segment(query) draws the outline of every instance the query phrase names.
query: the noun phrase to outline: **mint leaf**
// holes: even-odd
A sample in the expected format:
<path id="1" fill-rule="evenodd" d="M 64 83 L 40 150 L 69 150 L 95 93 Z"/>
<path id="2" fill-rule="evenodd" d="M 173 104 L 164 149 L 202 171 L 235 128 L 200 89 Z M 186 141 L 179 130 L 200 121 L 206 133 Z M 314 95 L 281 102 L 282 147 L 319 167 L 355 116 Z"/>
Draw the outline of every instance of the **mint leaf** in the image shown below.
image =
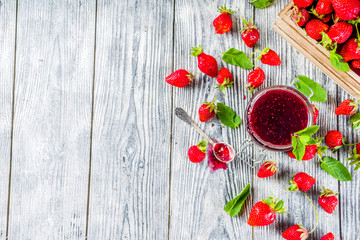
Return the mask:
<path id="1" fill-rule="evenodd" d="M 224 125 L 229 127 L 233 129 L 237 128 L 241 123 L 242 122 L 239 116 L 237 116 L 235 112 L 229 107 L 222 103 L 218 102 L 217 105 L 217 113 L 216 113 L 219 119 Z"/>
<path id="2" fill-rule="evenodd" d="M 301 142 L 302 142 L 306 145 L 314 145 L 316 144 L 316 140 L 315 139 L 310 137 L 311 136 L 306 135 L 303 135 L 299 136 Z"/>
<path id="3" fill-rule="evenodd" d="M 354 130 L 360 129 L 360 112 L 358 113 L 357 113 L 352 116 L 351 115 L 350 122 L 353 124 L 352 127 Z"/>
<path id="4" fill-rule="evenodd" d="M 310 88 L 313 94 L 310 98 L 311 101 L 324 102 L 327 100 L 327 96 L 325 91 L 320 85 L 309 78 L 305 76 L 299 76 L 296 80 L 300 81 L 299 82 L 295 82 L 297 89 L 305 95 L 309 97 L 310 96 L 309 92 Z"/>
<path id="5" fill-rule="evenodd" d="M 296 136 L 292 137 L 292 143 L 293 149 L 292 153 L 295 155 L 296 159 L 296 160 L 301 161 L 305 154 L 306 149 L 306 145 L 302 143 L 299 137 L 294 137 Z"/>
<path id="6" fill-rule="evenodd" d="M 315 125 L 313 126 L 311 126 L 300 131 L 294 133 L 294 135 L 307 135 L 309 136 L 314 134 L 319 130 L 319 126 Z"/>
<path id="7" fill-rule="evenodd" d="M 230 48 L 229 50 L 224 53 L 223 54 L 222 60 L 230 64 L 238 66 L 244 69 L 252 69 L 254 66 L 252 62 L 250 60 L 246 55 L 245 53 L 234 48 Z"/>
<path id="8" fill-rule="evenodd" d="M 262 9 L 267 7 L 272 4 L 275 0 L 254 0 L 250 2 L 248 2 L 257 8 Z"/>
<path id="9" fill-rule="evenodd" d="M 329 157 L 324 157 L 322 160 L 321 167 L 322 169 L 340 181 L 351 181 L 352 179 L 352 177 L 348 169 L 339 161 L 333 158 Z"/>
<path id="10" fill-rule="evenodd" d="M 348 72 L 350 69 L 349 64 L 344 60 L 342 56 L 333 51 L 331 51 L 330 54 L 330 60 L 333 67 L 339 70 L 344 72 Z"/>
<path id="11" fill-rule="evenodd" d="M 224 209 L 229 215 L 233 217 L 237 215 L 240 211 L 245 201 L 250 193 L 250 184 L 247 184 L 240 194 L 236 197 L 227 203 Z"/>

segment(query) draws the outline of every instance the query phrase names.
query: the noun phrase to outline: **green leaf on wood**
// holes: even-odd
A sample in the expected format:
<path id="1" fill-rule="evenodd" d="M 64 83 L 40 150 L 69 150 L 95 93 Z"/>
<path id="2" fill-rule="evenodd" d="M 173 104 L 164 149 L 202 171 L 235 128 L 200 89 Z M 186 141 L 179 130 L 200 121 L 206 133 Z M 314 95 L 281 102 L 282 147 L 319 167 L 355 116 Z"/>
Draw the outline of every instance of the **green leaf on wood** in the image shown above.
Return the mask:
<path id="1" fill-rule="evenodd" d="M 250 193 L 250 183 L 245 186 L 245 187 L 239 195 L 227 203 L 224 209 L 229 215 L 234 217 L 235 216 L 239 213 L 245 201 L 249 195 Z"/>
<path id="2" fill-rule="evenodd" d="M 350 69 L 349 64 L 344 60 L 342 56 L 333 51 L 331 51 L 330 54 L 330 60 L 333 67 L 339 70 L 344 72 L 348 72 Z"/>
<path id="3" fill-rule="evenodd" d="M 355 114 L 350 118 L 350 122 L 353 124 L 352 127 L 355 130 L 360 129 L 360 112 Z"/>
<path id="4" fill-rule="evenodd" d="M 331 157 L 324 157 L 321 162 L 321 168 L 332 176 L 340 181 L 351 181 L 352 179 L 352 177 L 348 169 L 339 161 L 338 160 Z"/>
<path id="5" fill-rule="evenodd" d="M 235 112 L 229 107 L 222 103 L 218 102 L 217 105 L 217 113 L 216 113 L 219 119 L 224 125 L 229 127 L 233 129 L 237 128 L 242 122 L 239 116 L 237 116 Z"/>
<path id="6" fill-rule="evenodd" d="M 295 82 L 297 89 L 305 95 L 309 97 L 311 101 L 324 102 L 327 100 L 327 95 L 324 89 L 320 85 L 309 78 L 305 76 L 300 76 L 295 80 L 298 80 L 298 82 Z M 312 95 L 310 96 L 309 92 L 310 90 L 312 91 Z"/>
<path id="7" fill-rule="evenodd" d="M 248 2 L 257 8 L 262 9 L 267 7 L 272 4 L 275 0 L 254 0 L 250 2 Z"/>
<path id="8" fill-rule="evenodd" d="M 238 50 L 234 48 L 230 48 L 229 50 L 224 53 L 223 54 L 222 60 L 230 64 L 238 66 L 244 69 L 251 69 L 255 66 L 253 64 L 244 52 Z"/>

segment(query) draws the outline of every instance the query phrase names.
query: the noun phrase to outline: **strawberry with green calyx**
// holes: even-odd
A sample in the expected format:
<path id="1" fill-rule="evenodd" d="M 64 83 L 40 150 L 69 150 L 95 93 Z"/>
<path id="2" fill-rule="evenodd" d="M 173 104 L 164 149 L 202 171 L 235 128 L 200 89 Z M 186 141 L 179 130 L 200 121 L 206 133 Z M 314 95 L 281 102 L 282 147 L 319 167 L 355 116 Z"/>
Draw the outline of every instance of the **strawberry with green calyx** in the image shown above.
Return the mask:
<path id="1" fill-rule="evenodd" d="M 322 41 L 319 42 L 323 44 L 323 47 L 329 50 L 333 50 L 335 48 L 335 44 L 341 44 L 347 41 L 351 36 L 353 31 L 353 27 L 352 24 L 345 22 L 337 22 L 331 26 L 327 33 L 322 32 Z"/>
<path id="2" fill-rule="evenodd" d="M 215 106 L 216 96 L 213 102 L 204 102 L 199 109 L 199 119 L 201 122 L 205 122 L 209 120 L 215 116 L 216 112 L 216 104 Z"/>
<path id="3" fill-rule="evenodd" d="M 360 102 L 357 102 L 353 100 L 349 99 L 348 99 L 344 101 L 336 108 L 335 113 L 337 115 L 352 115 L 356 113 L 358 111 Z"/>
<path id="4" fill-rule="evenodd" d="M 328 233 L 321 238 L 320 240 L 335 240 L 334 234 L 330 232 Z"/>
<path id="5" fill-rule="evenodd" d="M 213 57 L 204 53 L 202 48 L 200 44 L 198 47 L 194 47 L 190 49 L 192 50 L 191 56 L 197 57 L 198 63 L 198 67 L 202 72 L 211 77 L 216 77 L 218 72 L 218 67 L 216 59 Z"/>
<path id="6" fill-rule="evenodd" d="M 228 32 L 231 31 L 233 23 L 230 15 L 234 13 L 235 12 L 231 10 L 226 8 L 226 5 L 222 6 L 217 10 L 221 13 L 220 14 L 217 18 L 214 19 L 213 24 L 214 27 L 217 34 L 223 34 Z"/>
<path id="7" fill-rule="evenodd" d="M 265 64 L 272 66 L 276 66 L 281 65 L 281 60 L 275 51 L 274 51 L 267 47 L 268 48 L 265 48 L 261 51 L 257 51 L 252 54 L 259 53 L 261 53 L 260 54 L 257 59 L 261 60 L 262 63 Z"/>
<path id="8" fill-rule="evenodd" d="M 344 59 L 344 60 L 348 62 L 348 61 L 360 59 L 360 37 L 358 27 L 358 22 L 355 22 L 356 34 L 357 37 L 348 39 L 343 46 L 340 52 L 340 54 Z"/>
<path id="9" fill-rule="evenodd" d="M 316 154 L 318 154 L 318 158 L 321 159 L 322 159 L 323 154 L 325 153 L 328 148 L 329 147 L 323 146 L 321 145 L 323 138 L 316 138 L 315 141 L 316 144 L 312 145 L 306 145 L 305 152 L 304 157 L 303 155 L 302 161 L 306 161 L 314 158 Z M 290 151 L 286 153 L 288 154 L 288 156 L 294 159 L 296 159 L 295 155 Z"/>
<path id="10" fill-rule="evenodd" d="M 251 94 L 254 89 L 262 85 L 264 81 L 265 77 L 265 73 L 264 72 L 261 68 L 257 67 L 255 70 L 251 71 L 248 75 L 248 83 L 246 87 L 247 88 L 250 90 L 249 94 Z"/>
<path id="11" fill-rule="evenodd" d="M 355 165 L 355 169 L 354 169 L 355 171 L 359 169 L 360 167 L 360 143 L 358 143 L 356 147 L 353 149 L 353 153 L 349 152 L 349 153 L 351 157 L 345 159 L 346 161 L 350 161 L 350 164 L 348 165 Z"/>
<path id="12" fill-rule="evenodd" d="M 242 34 L 242 38 L 246 45 L 251 48 L 256 44 L 259 39 L 259 32 L 257 28 L 254 24 L 253 25 L 250 19 L 248 22 L 243 18 L 243 24 L 246 26 L 241 30 Z"/>
<path id="13" fill-rule="evenodd" d="M 287 240 L 304 240 L 308 238 L 308 234 L 307 230 L 301 225 L 299 224 L 295 225 L 294 225 L 285 230 L 282 234 L 282 237 Z"/>
<path id="14" fill-rule="evenodd" d="M 332 13 L 334 10 L 332 4 L 332 0 L 319 0 L 317 4 L 316 5 L 315 11 L 320 15 L 324 15 Z"/>
<path id="15" fill-rule="evenodd" d="M 330 27 L 321 20 L 317 19 L 312 19 L 306 24 L 305 29 L 305 30 L 309 37 L 314 38 L 312 39 L 318 40 L 322 39 L 322 35 L 323 31 L 325 34 L 328 30 L 329 28 Z"/>
<path id="16" fill-rule="evenodd" d="M 309 13 L 314 15 L 316 18 L 320 20 L 324 23 L 328 23 L 331 19 L 331 14 L 319 14 L 313 7 L 310 11 L 309 9 Z"/>
<path id="17" fill-rule="evenodd" d="M 262 178 L 266 178 L 272 176 L 276 173 L 277 169 L 277 167 L 275 163 L 275 161 L 265 161 L 261 166 L 257 174 L 257 177 Z"/>
<path id="18" fill-rule="evenodd" d="M 230 87 L 233 85 L 233 77 L 229 70 L 226 68 L 222 68 L 219 72 L 217 76 L 217 82 L 220 84 L 217 84 L 216 89 L 219 89 L 220 92 L 226 92 L 225 88 Z"/>
<path id="19" fill-rule="evenodd" d="M 295 4 L 292 10 L 291 17 L 294 22 L 298 24 L 297 25 L 301 27 L 305 26 L 305 25 L 311 18 L 311 17 L 308 11 L 304 8 L 298 8 Z"/>
<path id="20" fill-rule="evenodd" d="M 286 190 L 293 191 L 297 191 L 299 190 L 303 192 L 310 190 L 315 183 L 316 183 L 316 179 L 307 174 L 303 172 L 298 172 L 300 173 L 295 174 L 293 178 L 288 182 L 290 182 L 290 186 L 286 188 Z"/>
<path id="21" fill-rule="evenodd" d="M 301 161 L 305 155 L 306 151 L 306 146 L 309 145 L 316 145 L 317 143 L 315 139 L 309 136 L 316 134 L 315 133 L 319 130 L 319 126 L 315 125 L 299 131 L 292 134 L 292 144 L 293 148 L 292 152 L 295 157 L 298 161 Z"/>
<path id="22" fill-rule="evenodd" d="M 251 226 L 265 226 L 269 225 L 275 221 L 276 217 L 276 213 L 284 213 L 285 211 L 284 203 L 281 199 L 278 203 L 277 201 L 278 199 L 273 200 L 275 199 L 272 196 L 268 198 L 256 203 L 251 210 L 247 223 Z"/>
<path id="23" fill-rule="evenodd" d="M 194 163 L 199 163 L 203 161 L 205 159 L 207 151 L 207 142 L 204 140 L 203 140 L 196 145 L 190 147 L 188 151 L 188 156 L 190 161 Z"/>
<path id="24" fill-rule="evenodd" d="M 193 74 L 184 69 L 180 69 L 167 76 L 165 79 L 167 83 L 173 86 L 181 88 L 186 86 L 192 82 L 194 77 L 198 74 L 193 75 Z"/>
<path id="25" fill-rule="evenodd" d="M 325 137 L 325 142 L 326 144 L 332 151 L 334 153 L 338 150 L 343 146 L 353 146 L 357 144 L 348 144 L 345 142 L 345 138 L 343 136 L 341 132 L 334 130 L 330 130 Z"/>
<path id="26" fill-rule="evenodd" d="M 318 201 L 319 204 L 327 213 L 332 214 L 334 211 L 338 203 L 338 200 L 336 196 L 340 193 L 336 193 L 336 194 L 332 191 L 323 187 L 322 188 L 323 190 L 320 195 Z"/>

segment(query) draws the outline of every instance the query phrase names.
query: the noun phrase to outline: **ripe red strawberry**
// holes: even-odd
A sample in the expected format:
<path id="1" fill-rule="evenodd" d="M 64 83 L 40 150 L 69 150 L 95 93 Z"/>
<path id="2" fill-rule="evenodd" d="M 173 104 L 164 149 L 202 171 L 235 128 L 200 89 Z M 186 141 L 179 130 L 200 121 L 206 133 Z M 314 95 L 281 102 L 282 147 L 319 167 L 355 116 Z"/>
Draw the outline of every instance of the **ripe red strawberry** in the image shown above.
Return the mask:
<path id="1" fill-rule="evenodd" d="M 332 2 L 331 1 L 333 0 L 319 0 L 316 6 L 315 10 L 319 15 L 323 15 L 332 13 L 334 10 L 332 6 Z"/>
<path id="2" fill-rule="evenodd" d="M 334 211 L 338 203 L 338 200 L 336 196 L 338 195 L 338 193 L 336 194 L 332 191 L 323 187 L 322 186 L 323 190 L 320 195 L 318 201 L 319 204 L 327 213 L 332 214 Z"/>
<path id="3" fill-rule="evenodd" d="M 199 118 L 201 122 L 205 122 L 209 120 L 215 116 L 216 112 L 216 108 L 215 104 L 216 98 L 215 99 L 213 102 L 204 102 L 201 107 L 200 106 L 198 113 L 199 111 Z"/>
<path id="4" fill-rule="evenodd" d="M 230 87 L 232 86 L 233 82 L 233 77 L 229 70 L 226 68 L 222 68 L 219 72 L 217 76 L 217 82 L 219 83 L 216 87 L 220 92 L 223 91 L 225 92 L 225 88 Z"/>
<path id="5" fill-rule="evenodd" d="M 258 59 L 261 59 L 261 61 L 264 65 L 265 64 L 272 66 L 277 66 L 281 64 L 281 61 L 279 57 L 276 52 L 272 50 L 269 48 L 264 48 L 260 53 Z"/>
<path id="6" fill-rule="evenodd" d="M 230 15 L 234 13 L 234 11 L 229 10 L 231 9 L 226 9 L 226 5 L 222 6 L 217 10 L 221 13 L 218 17 L 214 19 L 213 24 L 214 27 L 217 34 L 223 34 L 229 32 L 232 28 L 233 23 Z"/>
<path id="7" fill-rule="evenodd" d="M 277 167 L 274 161 L 265 161 L 261 166 L 257 174 L 258 177 L 260 178 L 264 178 L 272 176 L 276 173 L 277 169 Z"/>
<path id="8" fill-rule="evenodd" d="M 356 153 L 360 155 L 360 144 L 359 142 L 356 146 Z"/>
<path id="9" fill-rule="evenodd" d="M 181 88 L 186 86 L 190 83 L 191 83 L 194 77 L 194 75 L 184 69 L 180 69 L 167 76 L 166 79 L 165 79 L 168 84 Z"/>
<path id="10" fill-rule="evenodd" d="M 265 77 L 265 74 L 261 68 L 257 67 L 255 70 L 251 71 L 248 75 L 248 83 L 246 87 L 250 89 L 250 95 L 252 91 L 252 90 L 262 85 L 264 81 Z"/>
<path id="11" fill-rule="evenodd" d="M 282 233 L 282 237 L 287 240 L 303 240 L 307 239 L 308 235 L 308 233 L 306 229 L 302 226 L 299 223 L 298 225 L 294 225 L 290 227 Z"/>
<path id="12" fill-rule="evenodd" d="M 335 11 L 340 20 L 350 20 L 354 19 L 358 17 L 360 12 L 360 1 L 358 0 L 332 0 L 332 4 Z"/>
<path id="13" fill-rule="evenodd" d="M 325 23 L 327 23 L 332 19 L 332 15 L 330 14 L 320 14 L 313 8 L 308 12 L 312 14 L 318 19 Z"/>
<path id="14" fill-rule="evenodd" d="M 353 61 L 352 62 L 352 66 L 355 68 L 360 69 L 360 61 L 359 60 L 355 60 Z"/>
<path id="15" fill-rule="evenodd" d="M 316 125 L 316 122 L 318 118 L 319 112 L 319 111 L 316 105 L 314 104 L 312 104 L 313 114 L 313 125 Z"/>
<path id="16" fill-rule="evenodd" d="M 201 71 L 207 75 L 211 77 L 216 77 L 218 72 L 218 67 L 216 59 L 213 57 L 204 53 L 202 48 L 200 44 L 198 48 L 194 47 L 190 50 L 194 51 L 191 54 L 191 56 L 197 57 L 198 61 L 198 66 Z"/>
<path id="17" fill-rule="evenodd" d="M 246 45 L 251 48 L 256 44 L 259 39 L 259 32 L 257 28 L 254 24 L 251 23 L 251 21 L 250 19 L 248 23 L 244 18 L 243 21 L 243 22 L 245 26 L 241 31 L 242 31 L 242 38 Z"/>
<path id="18" fill-rule="evenodd" d="M 328 147 L 332 149 L 337 149 L 341 148 L 341 147 L 343 143 L 343 136 L 341 132 L 334 130 L 330 130 L 325 137 L 325 142 Z"/>
<path id="19" fill-rule="evenodd" d="M 306 161 L 311 159 L 314 158 L 317 152 L 317 145 L 307 145 L 306 148 L 304 158 L 303 156 L 302 161 Z M 288 152 L 287 153 L 290 158 L 296 159 L 295 155 L 291 152 L 293 151 L 290 151 Z"/>
<path id="20" fill-rule="evenodd" d="M 247 223 L 251 226 L 265 226 L 269 225 L 275 221 L 276 217 L 276 213 L 284 213 L 286 209 L 282 207 L 284 203 L 282 200 L 278 202 L 271 197 L 267 198 L 269 199 L 264 199 L 261 201 L 256 203 L 251 210 Z"/>
<path id="21" fill-rule="evenodd" d="M 344 22 L 338 22 L 332 25 L 327 33 L 323 33 L 323 37 L 321 42 L 325 48 L 329 49 L 333 49 L 334 48 L 334 44 L 335 42 L 339 44 L 341 44 L 347 41 L 350 37 L 353 31 L 353 27 L 350 23 Z"/>
<path id="22" fill-rule="evenodd" d="M 188 156 L 190 161 L 194 163 L 199 163 L 203 161 L 206 155 L 207 143 L 205 140 L 203 140 L 196 145 L 190 147 L 188 151 Z"/>
<path id="23" fill-rule="evenodd" d="M 290 179 L 290 185 L 287 189 L 290 191 L 297 191 L 299 190 L 304 192 L 310 190 L 311 188 L 316 182 L 315 178 L 314 178 L 307 174 L 303 172 L 300 172 L 295 175 L 291 181 Z"/>
<path id="24" fill-rule="evenodd" d="M 351 115 L 355 114 L 358 110 L 359 106 L 358 108 L 359 103 L 355 102 L 354 100 L 348 99 L 344 101 L 336 108 L 335 113 L 337 115 Z"/>
<path id="25" fill-rule="evenodd" d="M 334 233 L 329 232 L 329 233 L 323 236 L 320 240 L 335 240 L 335 238 L 333 234 Z"/>
<path id="26" fill-rule="evenodd" d="M 295 6 L 292 11 L 291 17 L 294 22 L 295 22 L 301 27 L 305 26 L 305 25 L 311 18 L 311 17 L 308 11 L 304 8 L 299 8 L 296 6 Z"/>
<path id="27" fill-rule="evenodd" d="M 323 31 L 325 33 L 328 31 L 329 27 L 329 26 L 322 21 L 318 19 L 312 19 L 306 24 L 305 29 L 307 34 L 312 38 L 316 40 L 318 40 L 322 39 L 322 35 Z"/>
<path id="28" fill-rule="evenodd" d="M 311 6 L 314 1 L 315 0 L 294 0 L 294 3 L 297 7 L 302 8 L 306 8 L 310 6 Z"/>
<path id="29" fill-rule="evenodd" d="M 350 38 L 343 46 L 341 50 L 340 54 L 344 59 L 345 61 L 349 61 L 357 59 L 360 59 L 360 41 L 356 38 Z"/>

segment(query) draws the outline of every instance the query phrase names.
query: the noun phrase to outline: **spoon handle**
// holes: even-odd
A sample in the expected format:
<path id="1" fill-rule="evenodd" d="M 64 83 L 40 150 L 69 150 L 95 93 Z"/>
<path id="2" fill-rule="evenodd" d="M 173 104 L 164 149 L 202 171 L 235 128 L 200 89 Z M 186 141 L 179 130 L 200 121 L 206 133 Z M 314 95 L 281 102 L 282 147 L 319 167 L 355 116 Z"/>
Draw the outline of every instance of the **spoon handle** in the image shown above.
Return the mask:
<path id="1" fill-rule="evenodd" d="M 182 120 L 190 125 L 206 140 L 213 145 L 215 144 L 209 136 L 202 130 L 199 127 L 189 115 L 181 108 L 176 108 L 175 111 L 175 115 Z"/>

